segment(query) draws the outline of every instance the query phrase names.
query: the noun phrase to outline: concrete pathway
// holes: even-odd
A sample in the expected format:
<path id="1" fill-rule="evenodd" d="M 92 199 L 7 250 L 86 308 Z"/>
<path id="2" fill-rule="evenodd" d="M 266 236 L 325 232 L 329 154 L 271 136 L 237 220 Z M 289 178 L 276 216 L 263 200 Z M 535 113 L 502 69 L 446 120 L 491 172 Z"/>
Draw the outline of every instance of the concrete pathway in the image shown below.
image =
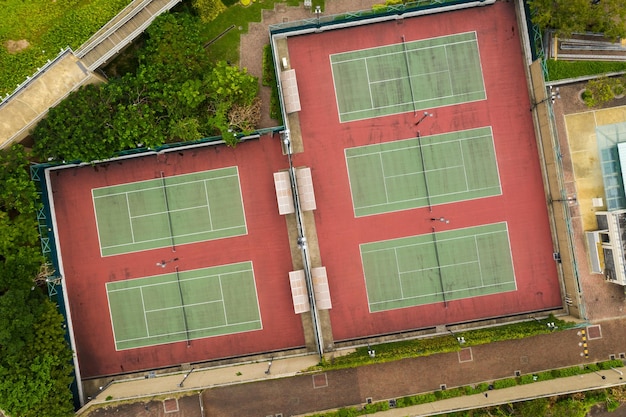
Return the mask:
<path id="1" fill-rule="evenodd" d="M 489 391 L 486 395 L 481 394 L 459 397 L 410 407 L 394 409 L 388 411 L 376 413 L 376 417 L 402 417 L 409 416 L 413 417 L 424 416 L 430 416 L 452 412 L 486 407 L 544 397 L 623 385 L 626 383 L 622 376 L 626 372 L 626 368 L 622 368 L 594 373 L 545 381 L 503 389 Z"/>
<path id="2" fill-rule="evenodd" d="M 307 355 L 273 360 L 270 367 L 266 361 L 220 367 L 201 370 L 196 370 L 145 379 L 145 378 L 115 382 L 104 388 L 96 397 L 92 398 L 90 406 L 100 403 L 106 402 L 109 395 L 114 401 L 141 398 L 148 398 L 158 395 L 172 395 L 218 386 L 224 386 L 246 382 L 262 381 L 277 378 L 293 376 L 319 363 L 318 355 Z"/>

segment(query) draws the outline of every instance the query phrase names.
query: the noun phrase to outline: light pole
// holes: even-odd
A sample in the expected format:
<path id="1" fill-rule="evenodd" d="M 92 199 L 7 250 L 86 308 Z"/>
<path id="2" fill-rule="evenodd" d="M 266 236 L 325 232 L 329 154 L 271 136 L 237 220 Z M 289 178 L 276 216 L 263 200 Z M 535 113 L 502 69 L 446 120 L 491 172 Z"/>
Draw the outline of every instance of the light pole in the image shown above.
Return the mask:
<path id="1" fill-rule="evenodd" d="M 168 263 L 174 262 L 179 260 L 179 258 L 174 258 L 167 260 L 163 260 L 157 263 L 156 262 L 156 266 L 160 266 L 161 268 L 165 268 Z"/>
<path id="2" fill-rule="evenodd" d="M 540 104 L 549 100 L 550 100 L 553 105 L 557 99 L 560 99 L 560 91 L 559 87 L 554 88 L 551 86 L 549 86 L 549 93 L 547 97 L 540 101 L 532 104 L 531 108 L 530 109 L 531 112 Z"/>
<path id="3" fill-rule="evenodd" d="M 457 336 L 454 332 L 449 329 L 446 330 L 453 335 L 456 339 L 459 344 L 460 345 L 464 345 L 466 342 L 463 336 Z"/>
<path id="4" fill-rule="evenodd" d="M 443 217 L 438 217 L 440 218 L 433 218 L 429 219 L 432 221 L 438 221 L 447 224 L 451 223 L 450 222 L 449 220 Z"/>
<path id="5" fill-rule="evenodd" d="M 419 126 L 419 125 L 422 121 L 428 117 L 433 117 L 433 114 L 426 111 L 425 111 L 422 116 L 415 124 L 415 126 Z"/>

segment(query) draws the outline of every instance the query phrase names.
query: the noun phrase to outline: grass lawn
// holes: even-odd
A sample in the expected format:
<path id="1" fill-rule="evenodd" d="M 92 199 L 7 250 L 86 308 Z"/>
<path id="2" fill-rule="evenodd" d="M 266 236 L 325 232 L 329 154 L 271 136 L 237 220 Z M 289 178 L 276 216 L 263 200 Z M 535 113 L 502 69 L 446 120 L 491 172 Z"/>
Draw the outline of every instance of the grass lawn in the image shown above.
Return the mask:
<path id="1" fill-rule="evenodd" d="M 35 73 L 38 67 L 43 66 L 47 60 L 56 57 L 59 51 L 67 46 L 76 49 L 94 33 L 128 4 L 132 0 L 61 0 L 57 1 L 47 0 L 3 0 L 0 9 L 0 67 L 0 98 L 10 93 L 29 76 Z M 18 46 L 16 51 L 10 53 L 8 49 L 14 49 L 17 41 L 28 41 L 28 47 Z"/>

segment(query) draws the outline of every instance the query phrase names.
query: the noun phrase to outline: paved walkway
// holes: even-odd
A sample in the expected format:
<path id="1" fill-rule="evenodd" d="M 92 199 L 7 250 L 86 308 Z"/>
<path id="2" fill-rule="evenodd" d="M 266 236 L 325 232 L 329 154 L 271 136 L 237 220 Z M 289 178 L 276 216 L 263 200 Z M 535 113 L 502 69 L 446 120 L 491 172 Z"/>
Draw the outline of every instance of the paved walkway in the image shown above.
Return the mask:
<path id="1" fill-rule="evenodd" d="M 625 373 L 626 368 L 622 367 L 615 371 L 611 370 L 577 376 L 562 378 L 554 380 L 538 382 L 520 386 L 490 391 L 487 396 L 481 394 L 459 397 L 410 407 L 394 409 L 376 414 L 377 417 L 406 417 L 431 416 L 450 412 L 467 410 L 509 403 L 541 397 L 547 397 L 556 395 L 610 387 L 625 384 L 626 382 L 618 372 Z"/>
<path id="2" fill-rule="evenodd" d="M 109 396 L 116 400 L 122 400 L 138 398 L 149 398 L 157 395 L 182 393 L 217 386 L 225 386 L 247 382 L 263 381 L 275 378 L 282 378 L 292 376 L 308 368 L 316 365 L 319 361 L 316 355 L 309 355 L 281 359 L 272 361 L 271 368 L 266 361 L 237 365 L 231 365 L 203 370 L 197 370 L 146 379 L 145 378 L 115 382 L 107 387 L 96 397 L 92 399 L 91 405 L 104 402 Z M 266 373 L 269 367 L 271 372 Z"/>
<path id="3" fill-rule="evenodd" d="M 149 416 L 160 415 L 160 398 L 199 394 L 204 413 L 181 410 L 180 416 L 195 415 L 218 417 L 236 415 L 240 417 L 276 414 L 297 415 L 365 403 L 368 397 L 375 402 L 420 393 L 440 390 L 442 383 L 449 388 L 513 377 L 516 371 L 529 374 L 551 369 L 603 361 L 614 355 L 618 357 L 626 351 L 626 336 L 623 331 L 626 322 L 625 318 L 605 321 L 595 327 L 588 340 L 589 358 L 583 356 L 582 329 L 571 329 L 514 341 L 507 341 L 471 347 L 462 351 L 420 357 L 350 369 L 309 374 L 301 372 L 317 363 L 317 356 L 303 356 L 274 360 L 271 366 L 265 361 L 230 367 L 208 369 L 153 378 L 125 381 L 111 384 L 87 405 L 88 410 L 107 403 L 106 397 L 112 397 L 114 410 L 124 409 L 117 401 L 135 399 L 140 405 L 134 416 Z M 466 396 L 376 414 L 382 417 L 423 416 L 501 404 L 534 398 L 625 384 L 624 376 L 612 369 L 595 373 L 489 391 L 487 397 L 482 394 Z M 197 407 L 198 399 L 191 403 Z"/>

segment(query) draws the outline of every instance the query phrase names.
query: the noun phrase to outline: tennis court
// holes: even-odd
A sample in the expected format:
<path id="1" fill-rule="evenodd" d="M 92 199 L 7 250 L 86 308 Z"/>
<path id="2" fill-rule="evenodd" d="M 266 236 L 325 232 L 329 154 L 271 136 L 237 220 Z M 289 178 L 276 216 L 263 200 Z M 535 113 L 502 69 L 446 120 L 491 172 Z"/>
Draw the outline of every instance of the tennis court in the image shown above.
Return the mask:
<path id="1" fill-rule="evenodd" d="M 169 177 L 164 176 L 161 171 L 161 178 L 93 189 L 92 194 L 97 224 L 101 252 L 102 256 L 107 256 L 177 245 L 241 235 L 245 235 L 247 231 L 237 166 L 225 168 Z"/>
<path id="2" fill-rule="evenodd" d="M 486 197 L 502 194 L 491 127 L 480 128 L 351 148 L 346 148 L 345 153 L 354 210 L 356 217 Z"/>
<path id="3" fill-rule="evenodd" d="M 235 264 L 172 273 L 154 276 L 107 283 L 106 287 L 115 341 L 116 350 L 120 350 L 196 339 L 220 335 L 262 329 L 252 262 L 244 262 Z"/>
<path id="4" fill-rule="evenodd" d="M 395 44 L 334 54 L 330 58 L 340 122 L 345 122 L 486 99 L 476 32 L 466 32 L 457 34 L 409 42 L 402 41 Z"/>
<path id="5" fill-rule="evenodd" d="M 361 255 L 365 278 L 370 311 L 375 312 L 454 300 L 516 290 L 516 285 L 509 240 L 507 223 L 496 223 L 480 226 L 364 244 L 360 245 Z"/>

